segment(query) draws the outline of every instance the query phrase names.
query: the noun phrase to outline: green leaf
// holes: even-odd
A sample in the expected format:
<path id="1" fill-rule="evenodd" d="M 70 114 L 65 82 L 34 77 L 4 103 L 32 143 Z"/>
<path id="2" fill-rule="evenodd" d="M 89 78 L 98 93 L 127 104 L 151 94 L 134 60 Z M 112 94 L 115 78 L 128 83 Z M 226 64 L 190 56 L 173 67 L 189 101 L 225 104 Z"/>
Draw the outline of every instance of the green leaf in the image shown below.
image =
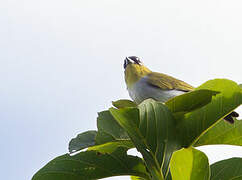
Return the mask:
<path id="1" fill-rule="evenodd" d="M 150 179 L 145 167 L 143 163 L 143 160 L 137 157 L 133 156 L 127 155 L 125 151 L 121 149 L 117 149 L 119 150 L 111 154 L 103 154 L 95 151 L 91 151 L 81 152 L 77 155 L 71 156 L 68 154 L 58 157 L 51 161 L 45 166 L 36 173 L 32 179 L 33 180 L 84 180 L 99 179 L 113 176 L 130 175 L 142 177 L 148 179 Z"/>
<path id="2" fill-rule="evenodd" d="M 111 108 L 110 111 L 113 116 L 126 131 L 139 152 L 141 152 L 142 155 L 147 164 L 148 168 L 154 168 L 158 173 L 161 166 L 164 175 L 169 171 L 168 170 L 169 161 L 173 152 L 177 149 L 177 143 L 174 135 L 175 133 L 175 126 L 174 124 L 175 120 L 168 108 L 164 105 L 151 99 L 143 101 L 137 108 L 131 108 L 117 109 Z"/>
<path id="3" fill-rule="evenodd" d="M 93 146 L 96 144 L 95 140 L 96 134 L 97 136 L 97 131 L 87 131 L 85 132 L 80 134 L 75 138 L 72 139 L 69 144 L 69 152 L 72 153 L 73 153 L 80 150 L 84 149 L 88 147 Z"/>
<path id="4" fill-rule="evenodd" d="M 220 120 L 232 111 L 242 103 L 242 92 L 240 87 L 234 82 L 230 80 L 222 79 L 217 79 L 208 81 L 196 89 L 206 89 L 214 91 L 218 91 L 222 93 L 220 93 L 214 97 L 210 103 L 200 108 L 188 113 L 186 113 L 179 123 L 177 127 L 182 141 L 183 147 L 187 147 L 195 144 L 199 137 L 203 134 L 212 126 L 219 120 Z"/>
<path id="5" fill-rule="evenodd" d="M 134 147 L 134 146 L 128 135 L 125 131 L 117 122 L 113 117 L 109 111 L 103 111 L 98 114 L 97 123 L 98 131 L 95 141 L 96 139 L 96 145 L 88 149 L 91 150 L 96 150 L 104 153 L 104 152 L 108 153 L 113 152 L 116 148 L 120 147 L 124 147 L 129 149 Z"/>
<path id="6" fill-rule="evenodd" d="M 128 149 L 130 149 L 134 147 L 134 146 L 131 140 L 114 140 L 116 141 L 109 142 L 102 144 L 93 146 L 88 148 L 88 151 L 93 150 L 95 150 L 101 153 L 111 153 L 115 151 L 118 147 L 122 147 Z"/>
<path id="7" fill-rule="evenodd" d="M 132 176 L 131 176 L 131 180 L 147 180 L 143 178 L 142 177 Z"/>
<path id="8" fill-rule="evenodd" d="M 210 129 L 204 134 L 199 138 L 199 140 L 193 145 L 196 146 L 211 145 L 220 144 L 235 145 L 242 146 L 242 120 L 235 120 L 235 122 L 234 124 L 230 124 L 224 121 L 221 121 L 216 124 L 215 125 L 215 126 Z"/>
<path id="9" fill-rule="evenodd" d="M 147 143 L 146 145 L 146 141 L 140 132 L 138 127 L 139 123 L 139 112 L 137 108 L 125 108 L 118 110 L 119 109 L 110 108 L 110 112 L 124 129 L 126 130 L 130 137 L 132 141 L 135 145 L 137 149 L 142 155 L 150 172 L 154 179 L 159 179 L 163 180 L 163 176 L 160 171 L 159 165 L 154 155 L 149 149 Z"/>
<path id="10" fill-rule="evenodd" d="M 202 106 L 206 105 L 211 102 L 213 96 L 217 95 L 220 92 L 210 90 L 202 89 L 198 90 L 197 90 L 189 92 L 179 96 L 177 96 L 169 100 L 165 103 L 173 113 L 182 112 L 186 113 L 202 107 Z"/>
<path id="11" fill-rule="evenodd" d="M 168 172 L 169 168 L 169 163 L 173 152 L 180 148 L 180 145 L 176 137 L 176 131 L 175 120 L 172 113 L 170 111 L 163 103 L 157 102 L 151 99 L 148 99 L 142 103 L 138 106 L 140 114 L 140 121 L 139 128 L 142 135 L 146 140 L 147 144 L 149 148 L 153 153 L 162 169 L 164 175 L 166 176 Z"/>
<path id="12" fill-rule="evenodd" d="M 130 107 L 137 107 L 137 105 L 132 101 L 124 99 L 120 99 L 122 100 L 114 101 L 112 102 L 113 106 L 119 109 L 121 108 Z"/>
<path id="13" fill-rule="evenodd" d="M 170 167 L 172 178 L 172 180 L 209 180 L 209 165 L 207 156 L 202 152 L 193 148 L 186 148 L 175 152 L 172 157 Z"/>
<path id="14" fill-rule="evenodd" d="M 211 176 L 210 180 L 241 180 L 242 178 L 242 158 L 233 158 L 225 160 L 224 160 L 217 162 L 216 163 L 211 165 Z"/>
<path id="15" fill-rule="evenodd" d="M 98 113 L 97 124 L 98 129 L 98 133 L 96 139 L 97 144 L 101 144 L 115 140 L 125 140 L 129 139 L 129 137 L 122 127 L 119 125 L 110 113 L 109 111 L 105 111 Z"/>
<path id="16" fill-rule="evenodd" d="M 98 128 L 98 132 L 94 131 L 88 131 L 80 134 L 75 138 L 72 139 L 69 144 L 69 152 L 72 153 L 81 150 L 85 148 L 88 148 L 88 150 L 94 150 L 98 151 L 102 153 L 111 153 L 117 149 L 119 147 L 124 147 L 129 149 L 134 147 L 133 143 L 132 142 L 129 138 L 127 134 L 123 129 L 116 121 L 110 113 L 109 111 L 103 111 L 98 114 L 97 123 Z"/>

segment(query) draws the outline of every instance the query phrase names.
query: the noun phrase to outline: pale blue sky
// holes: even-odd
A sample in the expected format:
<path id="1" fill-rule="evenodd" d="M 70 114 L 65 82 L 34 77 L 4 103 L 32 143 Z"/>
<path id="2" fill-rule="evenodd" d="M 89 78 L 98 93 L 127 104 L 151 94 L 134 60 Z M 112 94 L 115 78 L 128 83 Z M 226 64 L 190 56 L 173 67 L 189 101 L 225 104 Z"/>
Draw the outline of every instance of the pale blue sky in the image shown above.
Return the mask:
<path id="1" fill-rule="evenodd" d="M 214 78 L 229 78 L 241 84 L 242 70 L 242 33 L 242 0 L 205 0 L 201 1 L 187 0 L 171 0 L 167 1 L 159 0 L 150 1 L 136 0 L 84 0 L 44 0 L 40 1 L 32 0 L 6 0 L 0 2 L 0 99 L 0 108 L 1 162 L 0 166 L 2 179 L 15 180 L 26 180 L 31 178 L 33 174 L 50 160 L 59 155 L 66 153 L 69 140 L 80 132 L 96 128 L 96 120 L 97 112 L 109 107 L 112 101 L 122 98 L 128 98 L 123 78 L 123 60 L 125 56 L 134 55 L 139 56 L 150 69 L 172 75 L 195 86 Z M 209 147 L 207 152 L 212 162 L 232 156 L 242 156 L 242 148 L 223 147 L 223 149 Z"/>

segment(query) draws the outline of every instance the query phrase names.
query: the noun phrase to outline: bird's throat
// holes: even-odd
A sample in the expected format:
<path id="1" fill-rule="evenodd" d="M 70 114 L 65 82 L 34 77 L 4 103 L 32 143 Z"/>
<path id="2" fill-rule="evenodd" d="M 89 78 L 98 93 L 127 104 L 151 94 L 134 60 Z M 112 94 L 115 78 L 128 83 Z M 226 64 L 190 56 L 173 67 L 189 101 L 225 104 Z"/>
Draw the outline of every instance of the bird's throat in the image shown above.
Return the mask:
<path id="1" fill-rule="evenodd" d="M 147 75 L 152 72 L 149 69 L 144 66 L 136 64 L 130 64 L 126 67 L 125 72 L 125 80 L 128 88 L 132 88 L 133 85 L 137 82 L 143 77 Z"/>

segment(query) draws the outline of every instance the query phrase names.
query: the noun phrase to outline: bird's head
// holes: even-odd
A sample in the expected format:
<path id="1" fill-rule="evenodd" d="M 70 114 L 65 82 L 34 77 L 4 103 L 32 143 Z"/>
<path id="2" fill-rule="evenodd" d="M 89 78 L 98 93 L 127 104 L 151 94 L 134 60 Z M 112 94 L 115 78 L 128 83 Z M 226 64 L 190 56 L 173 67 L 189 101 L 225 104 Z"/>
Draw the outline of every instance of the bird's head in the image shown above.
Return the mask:
<path id="1" fill-rule="evenodd" d="M 148 68 L 144 66 L 140 59 L 141 58 L 139 58 L 135 56 L 129 56 L 131 57 L 126 57 L 124 61 L 125 76 L 125 80 L 128 88 L 131 87 L 138 81 L 143 77 L 147 75 L 151 72 Z"/>

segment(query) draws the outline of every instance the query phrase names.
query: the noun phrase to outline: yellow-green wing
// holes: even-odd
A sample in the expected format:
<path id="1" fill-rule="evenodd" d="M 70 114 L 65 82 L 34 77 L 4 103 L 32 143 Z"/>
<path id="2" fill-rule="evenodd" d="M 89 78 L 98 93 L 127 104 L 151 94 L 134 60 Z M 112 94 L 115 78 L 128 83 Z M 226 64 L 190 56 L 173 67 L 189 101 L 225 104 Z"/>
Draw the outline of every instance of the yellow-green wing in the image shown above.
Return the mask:
<path id="1" fill-rule="evenodd" d="M 182 81 L 172 77 L 165 74 L 154 72 L 151 73 L 147 75 L 148 81 L 148 82 L 150 85 L 158 87 L 165 90 L 170 90 L 174 89 L 184 91 L 186 92 L 191 91 L 195 88 L 192 86 Z"/>

